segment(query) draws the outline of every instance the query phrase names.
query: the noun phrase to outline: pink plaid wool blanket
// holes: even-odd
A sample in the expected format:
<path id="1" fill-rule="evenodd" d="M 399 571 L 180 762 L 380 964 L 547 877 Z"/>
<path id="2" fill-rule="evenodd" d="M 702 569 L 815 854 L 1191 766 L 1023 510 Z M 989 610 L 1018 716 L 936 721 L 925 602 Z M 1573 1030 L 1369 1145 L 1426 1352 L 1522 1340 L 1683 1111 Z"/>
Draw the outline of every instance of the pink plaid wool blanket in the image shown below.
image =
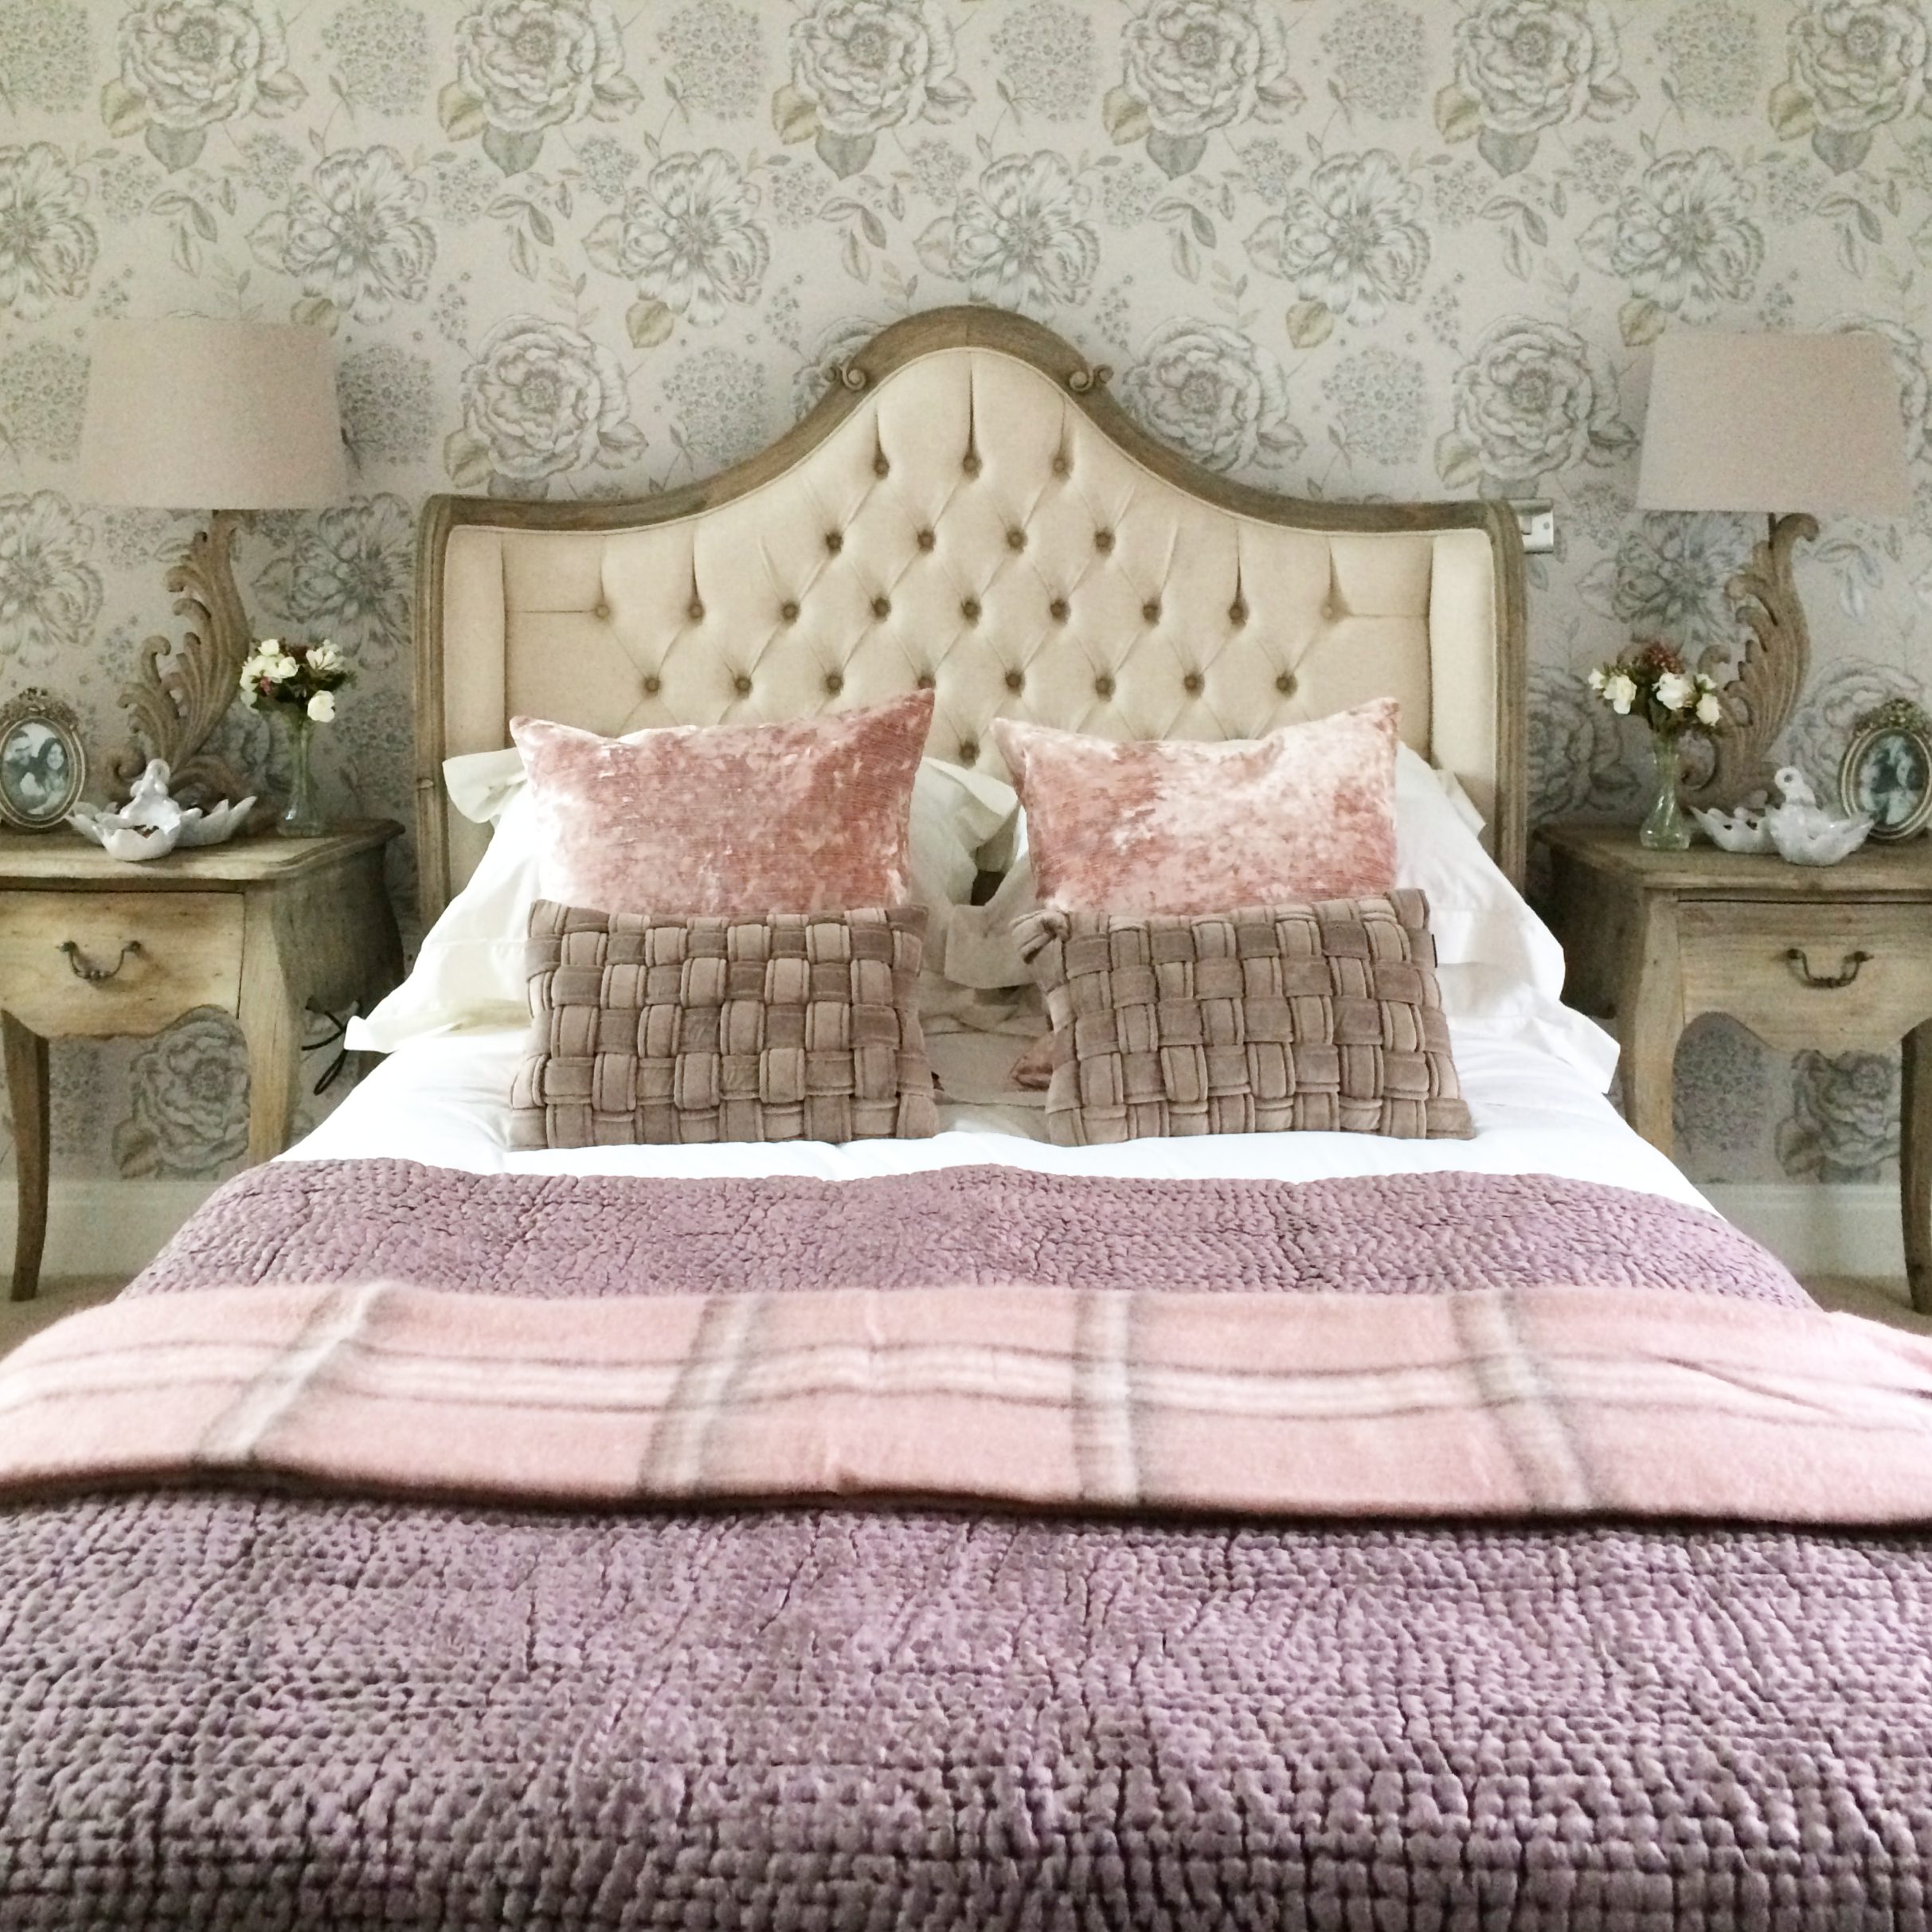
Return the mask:
<path id="1" fill-rule="evenodd" d="M 1626 1515 L 1828 1524 L 1932 1523 L 1932 1343 L 1850 1316 L 1654 1290 L 1555 1286 L 1467 1291 L 1429 1300 L 1003 1285 L 554 1300 L 375 1284 L 218 1289 L 123 1300 L 63 1320 L 0 1363 L 0 1496 L 127 1481 L 251 1475 L 332 1490 L 576 1503 L 941 1498 L 1034 1508 L 1397 1517 Z"/>

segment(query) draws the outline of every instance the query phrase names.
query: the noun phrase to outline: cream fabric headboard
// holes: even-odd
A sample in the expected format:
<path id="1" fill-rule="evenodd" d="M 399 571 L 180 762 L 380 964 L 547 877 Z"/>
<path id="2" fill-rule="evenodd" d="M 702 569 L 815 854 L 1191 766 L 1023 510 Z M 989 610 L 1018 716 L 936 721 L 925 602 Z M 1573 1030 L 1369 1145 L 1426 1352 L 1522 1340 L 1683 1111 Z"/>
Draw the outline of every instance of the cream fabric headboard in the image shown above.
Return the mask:
<path id="1" fill-rule="evenodd" d="M 418 854 L 425 920 L 470 875 L 487 835 L 448 808 L 440 772 L 446 755 L 503 746 L 509 717 L 526 712 L 611 733 L 651 725 L 764 721 L 878 702 L 919 685 L 937 688 L 933 755 L 997 769 L 988 726 L 1003 714 L 1113 737 L 1244 738 L 1385 694 L 1400 698 L 1404 737 L 1460 779 L 1489 821 L 1498 860 L 1519 881 L 1523 855 L 1523 586 L 1520 538 L 1506 507 L 1492 504 L 1339 505 L 1299 502 L 1224 481 L 1142 434 L 1105 393 L 1107 374 L 1039 326 L 990 310 L 939 310 L 894 324 L 836 372 L 831 393 L 799 426 L 757 458 L 688 490 L 628 503 L 532 503 L 443 497 L 427 506 L 418 563 Z"/>

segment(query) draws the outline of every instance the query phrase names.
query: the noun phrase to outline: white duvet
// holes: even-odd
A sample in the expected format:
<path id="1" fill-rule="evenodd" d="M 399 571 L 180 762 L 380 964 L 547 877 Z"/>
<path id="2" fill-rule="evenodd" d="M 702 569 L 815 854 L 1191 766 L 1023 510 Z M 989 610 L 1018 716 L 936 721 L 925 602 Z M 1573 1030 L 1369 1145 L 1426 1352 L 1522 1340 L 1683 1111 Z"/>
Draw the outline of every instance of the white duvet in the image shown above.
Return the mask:
<path id="1" fill-rule="evenodd" d="M 1002 1106 L 941 1104 L 942 1132 L 929 1140 L 514 1151 L 506 1144 L 509 1085 L 527 1032 L 518 1028 L 421 1038 L 392 1053 L 322 1125 L 282 1159 L 305 1160 L 395 1157 L 476 1172 L 563 1173 L 677 1177 L 804 1175 L 837 1180 L 990 1162 L 1049 1172 L 1157 1178 L 1226 1177 L 1296 1180 L 1371 1174 L 1441 1171 L 1551 1174 L 1617 1185 L 1699 1206 L 1706 1205 L 1682 1173 L 1622 1121 L 1588 1072 L 1540 1045 L 1519 1024 L 1452 1026 L 1454 1058 L 1478 1130 L 1473 1140 L 1400 1140 L 1363 1134 L 1304 1132 L 1148 1140 L 1106 1148 L 1059 1148 L 1041 1140 L 1038 1100 Z M 1009 1062 L 1021 1042 L 1003 1038 L 955 1034 L 930 1043 L 941 1084 L 956 1090 L 984 1090 L 992 1058 Z"/>
<path id="2" fill-rule="evenodd" d="M 495 827 L 485 862 L 432 930 L 409 980 L 348 1034 L 350 1046 L 390 1050 L 387 1059 L 288 1159 L 403 1158 L 472 1171 L 684 1176 L 815 1175 L 835 1180 L 990 1162 L 1050 1172 L 1164 1178 L 1310 1179 L 1410 1171 L 1540 1172 L 1606 1183 L 1705 1206 L 1684 1175 L 1624 1124 L 1604 1096 L 1616 1059 L 1615 1043 L 1594 1024 L 1561 1005 L 1562 949 L 1480 846 L 1477 819 L 1458 788 L 1404 748 L 1397 766 L 1398 882 L 1427 892 L 1454 1058 L 1478 1130 L 1473 1140 L 1418 1141 L 1316 1132 L 1149 1140 L 1104 1148 L 1058 1148 L 1043 1139 L 1040 1097 L 1012 1091 L 1007 1076 L 1024 1038 L 959 1030 L 972 1002 L 1024 976 L 1007 934 L 1012 913 L 1032 901 L 1023 858 L 990 905 L 962 910 L 988 831 L 1018 815 L 1018 797 L 1000 783 L 928 760 L 913 798 L 912 845 L 921 901 L 937 905 L 947 972 L 921 981 L 929 1053 L 943 1092 L 941 1133 L 929 1140 L 511 1152 L 507 1136 L 508 1095 L 528 1026 L 510 1023 L 522 1007 L 524 939 L 540 862 L 521 765 L 514 753 L 478 754 L 445 768 L 460 808 Z"/>

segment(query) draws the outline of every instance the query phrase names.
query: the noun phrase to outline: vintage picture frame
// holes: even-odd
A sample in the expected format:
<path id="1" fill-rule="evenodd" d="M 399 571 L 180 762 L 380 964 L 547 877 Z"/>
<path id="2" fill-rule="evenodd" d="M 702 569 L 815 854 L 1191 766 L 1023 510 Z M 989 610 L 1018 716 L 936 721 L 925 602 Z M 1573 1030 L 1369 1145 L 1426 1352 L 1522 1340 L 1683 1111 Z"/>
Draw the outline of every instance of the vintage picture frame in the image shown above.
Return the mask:
<path id="1" fill-rule="evenodd" d="M 86 765 L 78 715 L 72 707 L 45 690 L 29 687 L 0 709 L 0 823 L 22 831 L 47 831 L 61 825 L 80 798 L 85 785 Z"/>
<path id="2" fill-rule="evenodd" d="M 1932 822 L 1932 716 L 1909 699 L 1890 701 L 1857 718 L 1840 769 L 1840 793 L 1844 813 L 1868 815 L 1873 822 L 1868 838 L 1875 843 L 1899 841 L 1922 834 Z"/>

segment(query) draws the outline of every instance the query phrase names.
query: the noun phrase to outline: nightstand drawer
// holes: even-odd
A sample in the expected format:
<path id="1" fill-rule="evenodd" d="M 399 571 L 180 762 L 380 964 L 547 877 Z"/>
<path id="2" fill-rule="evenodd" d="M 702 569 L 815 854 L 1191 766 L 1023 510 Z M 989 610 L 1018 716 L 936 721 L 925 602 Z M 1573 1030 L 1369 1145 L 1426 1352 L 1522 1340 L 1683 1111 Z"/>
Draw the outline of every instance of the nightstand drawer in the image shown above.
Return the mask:
<path id="1" fill-rule="evenodd" d="M 34 1032 L 50 1036 L 153 1034 L 190 1008 L 206 1005 L 235 1011 L 238 996 L 244 907 L 240 894 L 144 892 L 114 893 L 15 892 L 0 896 L 0 1005 Z"/>
<path id="2" fill-rule="evenodd" d="M 1892 1047 L 1907 1031 L 1932 1016 L 1932 908 L 1920 905 L 1836 903 L 1809 906 L 1789 904 L 1685 901 L 1680 906 L 1680 966 L 1686 1017 L 1712 1010 L 1729 1013 L 1774 1047 L 1830 1052 Z"/>

